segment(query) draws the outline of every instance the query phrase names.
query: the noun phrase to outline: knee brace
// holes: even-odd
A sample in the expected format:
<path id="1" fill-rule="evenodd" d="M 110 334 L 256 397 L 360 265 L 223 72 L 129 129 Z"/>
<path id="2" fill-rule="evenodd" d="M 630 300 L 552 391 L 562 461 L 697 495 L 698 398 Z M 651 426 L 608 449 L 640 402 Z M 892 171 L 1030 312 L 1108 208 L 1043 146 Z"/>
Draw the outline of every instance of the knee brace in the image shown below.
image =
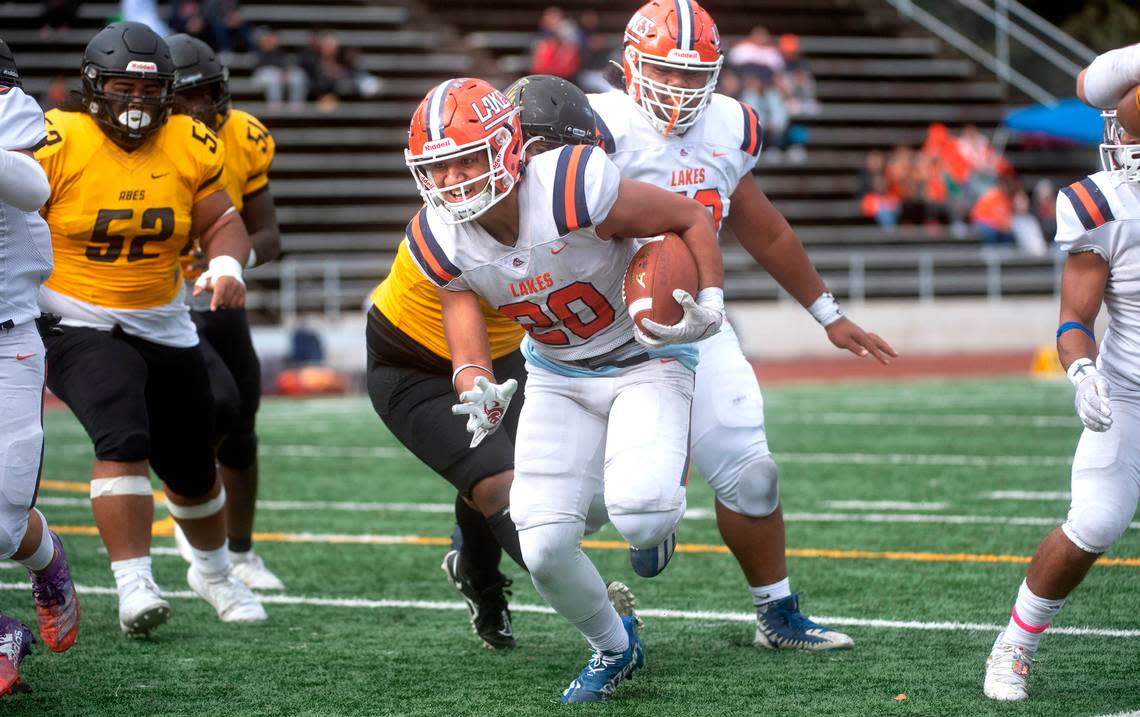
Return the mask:
<path id="1" fill-rule="evenodd" d="M 711 477 L 709 481 L 721 503 L 733 512 L 750 517 L 759 518 L 768 516 L 775 511 L 779 503 L 778 476 L 778 467 L 770 453 L 765 452 L 760 454 L 752 450 L 748 455 L 742 456 L 740 460 L 732 462 L 721 474 Z"/>
<path id="2" fill-rule="evenodd" d="M 257 447 L 258 443 L 256 434 L 248 431 L 226 435 L 217 449 L 217 459 L 223 466 L 236 470 L 243 470 L 251 467 L 257 461 Z"/>
<path id="3" fill-rule="evenodd" d="M 611 521 L 620 534 L 631 546 L 640 550 L 645 550 L 658 547 L 672 534 L 684 513 L 685 507 L 683 502 L 679 508 L 671 511 L 614 514 L 611 510 Z"/>
<path id="4" fill-rule="evenodd" d="M 1072 509 L 1062 527 L 1062 531 L 1077 547 L 1086 552 L 1097 554 L 1104 553 L 1120 539 L 1128 528 L 1131 520 L 1131 512 L 1124 507 L 1107 504 L 1097 504 Z"/>

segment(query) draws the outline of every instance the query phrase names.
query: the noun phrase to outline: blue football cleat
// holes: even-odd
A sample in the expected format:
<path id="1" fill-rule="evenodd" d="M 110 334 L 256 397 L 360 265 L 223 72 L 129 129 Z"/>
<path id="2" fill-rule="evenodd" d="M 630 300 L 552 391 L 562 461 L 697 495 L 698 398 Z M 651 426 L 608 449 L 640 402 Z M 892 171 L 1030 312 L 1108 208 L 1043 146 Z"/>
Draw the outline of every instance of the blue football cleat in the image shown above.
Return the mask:
<path id="1" fill-rule="evenodd" d="M 793 593 L 787 597 L 760 606 L 757 610 L 757 628 L 753 646 L 770 649 L 795 649 L 809 651 L 816 651 L 849 648 L 853 646 L 853 640 L 847 635 L 814 622 L 800 612 L 798 604 L 798 594 Z"/>
<path id="2" fill-rule="evenodd" d="M 626 679 L 632 679 L 634 671 L 644 665 L 644 646 L 637 632 L 641 621 L 635 616 L 621 617 L 629 639 L 629 645 L 623 653 L 595 652 L 579 675 L 561 695 L 561 704 L 572 704 L 604 701 L 612 695 L 620 682 Z"/>
<path id="3" fill-rule="evenodd" d="M 675 550 L 677 541 L 676 530 L 658 546 L 646 549 L 640 549 L 630 546 L 629 551 L 630 563 L 636 573 L 641 577 L 650 578 L 654 577 L 661 573 L 668 564 Z"/>

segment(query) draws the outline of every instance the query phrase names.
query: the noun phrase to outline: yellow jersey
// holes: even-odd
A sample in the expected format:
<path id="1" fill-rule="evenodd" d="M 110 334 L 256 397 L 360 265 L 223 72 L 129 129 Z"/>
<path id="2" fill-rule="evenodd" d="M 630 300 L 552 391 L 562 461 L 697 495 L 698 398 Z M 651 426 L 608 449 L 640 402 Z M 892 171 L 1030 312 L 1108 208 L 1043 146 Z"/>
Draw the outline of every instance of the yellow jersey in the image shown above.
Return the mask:
<path id="1" fill-rule="evenodd" d="M 177 297 L 182 285 L 179 256 L 189 239 L 193 204 L 223 189 L 223 161 L 217 136 L 203 124 L 184 115 L 171 116 L 166 125 L 141 147 L 129 153 L 114 143 L 86 113 L 51 110 L 46 115 L 47 141 L 36 154 L 46 173 L 53 192 L 42 212 L 50 227 L 56 270 L 44 286 L 64 295 L 100 307 L 115 309 L 144 309 L 168 304 Z"/>
<path id="2" fill-rule="evenodd" d="M 401 242 L 388 275 L 375 289 L 371 296 L 373 304 L 392 324 L 433 353 L 447 360 L 451 358 L 443 328 L 442 311 L 436 288 L 415 265 L 406 240 Z M 525 332 L 520 325 L 502 315 L 480 298 L 480 303 L 487 328 L 493 358 L 497 359 L 518 349 Z"/>
<path id="3" fill-rule="evenodd" d="M 270 133 L 254 116 L 241 110 L 231 109 L 227 119 L 218 134 L 221 144 L 221 151 L 224 155 L 224 181 L 225 189 L 236 210 L 240 213 L 247 199 L 268 188 L 268 172 L 275 155 L 275 143 Z M 187 247 L 182 259 L 183 275 L 189 282 L 200 276 L 202 269 L 192 268 L 195 258 L 191 256 L 191 245 Z"/>

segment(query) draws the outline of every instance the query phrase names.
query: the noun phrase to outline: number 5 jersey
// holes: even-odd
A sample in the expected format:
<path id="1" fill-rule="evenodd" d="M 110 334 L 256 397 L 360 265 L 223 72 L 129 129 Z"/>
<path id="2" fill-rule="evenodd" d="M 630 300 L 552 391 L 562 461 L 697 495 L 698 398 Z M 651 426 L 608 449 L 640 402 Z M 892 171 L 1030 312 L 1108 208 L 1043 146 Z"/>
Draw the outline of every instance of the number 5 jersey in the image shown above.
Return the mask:
<path id="1" fill-rule="evenodd" d="M 193 205 L 223 188 L 223 154 L 216 136 L 203 124 L 183 115 L 174 115 L 152 139 L 129 153 L 107 137 L 88 114 L 53 110 L 47 113 L 47 142 L 37 153 L 52 186 L 52 197 L 43 212 L 51 231 L 56 270 L 40 292 L 40 308 L 62 315 L 64 324 L 109 329 L 118 324 L 125 332 L 168 346 L 185 347 L 197 345 L 197 335 L 181 293 L 183 284 L 179 256 L 189 239 Z"/>

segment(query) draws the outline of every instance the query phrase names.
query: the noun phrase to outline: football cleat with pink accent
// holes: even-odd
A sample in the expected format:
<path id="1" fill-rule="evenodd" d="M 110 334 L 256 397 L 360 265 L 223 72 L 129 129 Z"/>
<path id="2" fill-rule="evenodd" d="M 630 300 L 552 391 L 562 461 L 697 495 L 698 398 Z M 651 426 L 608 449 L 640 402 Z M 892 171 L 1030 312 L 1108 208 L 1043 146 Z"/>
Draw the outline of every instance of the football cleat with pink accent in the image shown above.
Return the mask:
<path id="1" fill-rule="evenodd" d="M 999 635 L 987 659 L 983 690 L 986 697 L 1000 701 L 1022 701 L 1028 697 L 1027 679 L 1032 663 L 1034 653 L 1021 646 L 1014 645 L 1003 641 L 1003 635 Z"/>

